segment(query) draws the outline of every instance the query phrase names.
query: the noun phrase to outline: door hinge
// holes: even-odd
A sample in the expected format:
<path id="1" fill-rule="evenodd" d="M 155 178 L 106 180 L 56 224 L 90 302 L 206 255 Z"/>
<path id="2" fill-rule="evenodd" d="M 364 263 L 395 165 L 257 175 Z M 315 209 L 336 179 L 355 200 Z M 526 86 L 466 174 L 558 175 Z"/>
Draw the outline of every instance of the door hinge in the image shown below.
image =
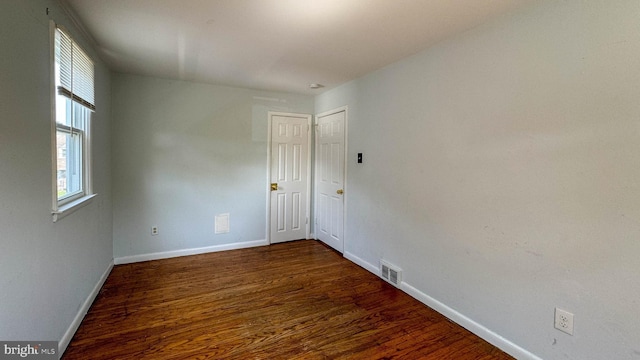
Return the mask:
<path id="1" fill-rule="evenodd" d="M 309 219 L 307 216 L 305 224 L 309 224 Z"/>

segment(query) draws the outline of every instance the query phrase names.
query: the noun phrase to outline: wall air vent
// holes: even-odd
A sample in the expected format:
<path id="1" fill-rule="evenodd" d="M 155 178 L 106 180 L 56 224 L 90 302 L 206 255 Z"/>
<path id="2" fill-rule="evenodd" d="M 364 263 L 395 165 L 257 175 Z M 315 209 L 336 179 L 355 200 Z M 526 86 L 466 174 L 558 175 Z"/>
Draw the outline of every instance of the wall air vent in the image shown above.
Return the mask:
<path id="1" fill-rule="evenodd" d="M 380 262 L 381 276 L 383 279 L 396 287 L 400 287 L 402 271 L 400 268 L 385 261 L 381 260 Z"/>
<path id="2" fill-rule="evenodd" d="M 228 233 L 230 232 L 229 217 L 229 213 L 224 213 L 226 214 L 220 214 L 215 216 L 215 234 L 219 234 Z"/>

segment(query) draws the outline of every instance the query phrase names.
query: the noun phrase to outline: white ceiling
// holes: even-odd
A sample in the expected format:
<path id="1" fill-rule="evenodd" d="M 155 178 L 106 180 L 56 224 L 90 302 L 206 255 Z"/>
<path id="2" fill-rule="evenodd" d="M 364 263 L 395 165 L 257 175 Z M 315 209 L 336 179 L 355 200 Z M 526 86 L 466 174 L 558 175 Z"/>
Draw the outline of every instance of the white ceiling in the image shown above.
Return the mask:
<path id="1" fill-rule="evenodd" d="M 358 77 L 420 51 L 446 38 L 474 27 L 495 17 L 529 3 L 534 0 L 66 0 L 93 39 L 102 59 L 115 71 L 120 72 L 259 89 L 315 94 Z M 325 89 L 313 90 L 308 88 L 309 83 L 324 83 Z"/>

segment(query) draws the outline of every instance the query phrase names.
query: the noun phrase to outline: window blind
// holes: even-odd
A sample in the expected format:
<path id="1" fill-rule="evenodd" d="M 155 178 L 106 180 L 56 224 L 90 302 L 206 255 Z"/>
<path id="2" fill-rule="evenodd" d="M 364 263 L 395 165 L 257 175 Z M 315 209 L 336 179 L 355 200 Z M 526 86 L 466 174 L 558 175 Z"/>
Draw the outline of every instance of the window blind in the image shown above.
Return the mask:
<path id="1" fill-rule="evenodd" d="M 57 90 L 59 94 L 63 95 L 95 112 L 94 91 L 94 65 L 92 61 L 88 56 L 71 38 L 66 32 L 57 27 L 55 39 L 56 43 L 55 50 L 55 59 L 58 66 L 57 86 Z"/>

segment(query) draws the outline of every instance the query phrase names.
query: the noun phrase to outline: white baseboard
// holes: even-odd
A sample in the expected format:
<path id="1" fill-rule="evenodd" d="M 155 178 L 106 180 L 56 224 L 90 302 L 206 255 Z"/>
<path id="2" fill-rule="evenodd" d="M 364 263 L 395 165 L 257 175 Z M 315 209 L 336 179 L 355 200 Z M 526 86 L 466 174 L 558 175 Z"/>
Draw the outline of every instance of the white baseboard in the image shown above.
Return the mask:
<path id="1" fill-rule="evenodd" d="M 59 347 L 58 352 L 60 358 L 62 355 L 68 346 L 74 335 L 92 304 L 106 280 L 114 265 L 114 261 L 111 261 L 99 280 L 85 300 L 72 322 L 63 336 L 58 345 Z"/>
<path id="2" fill-rule="evenodd" d="M 343 254 L 344 257 L 349 260 L 369 271 L 377 276 L 380 276 L 380 272 L 378 266 L 372 264 L 368 262 L 349 252 L 345 251 Z"/>
<path id="3" fill-rule="evenodd" d="M 401 282 L 400 289 L 412 297 L 470 331 L 481 338 L 504 351 L 514 357 L 521 360 L 542 360 L 542 359 L 512 342 L 450 307 L 424 293 L 406 282 Z M 344 252 L 344 257 L 379 277 L 380 273 L 378 267 L 368 262 L 349 252 Z"/>
<path id="4" fill-rule="evenodd" d="M 419 301 L 445 316 L 454 322 L 470 331 L 476 335 L 509 354 L 517 359 L 524 360 L 543 360 L 530 352 L 489 329 L 450 307 L 431 297 L 405 282 L 401 282 L 401 289 L 408 294 Z"/>
<path id="5" fill-rule="evenodd" d="M 241 249 L 246 248 L 270 245 L 267 240 L 254 240 L 256 241 L 251 241 L 227 244 L 210 246 L 206 247 L 186 249 L 152 253 L 128 256 L 120 257 L 114 259 L 114 263 L 118 265 L 153 260 L 163 259 L 184 256 L 231 250 Z"/>

